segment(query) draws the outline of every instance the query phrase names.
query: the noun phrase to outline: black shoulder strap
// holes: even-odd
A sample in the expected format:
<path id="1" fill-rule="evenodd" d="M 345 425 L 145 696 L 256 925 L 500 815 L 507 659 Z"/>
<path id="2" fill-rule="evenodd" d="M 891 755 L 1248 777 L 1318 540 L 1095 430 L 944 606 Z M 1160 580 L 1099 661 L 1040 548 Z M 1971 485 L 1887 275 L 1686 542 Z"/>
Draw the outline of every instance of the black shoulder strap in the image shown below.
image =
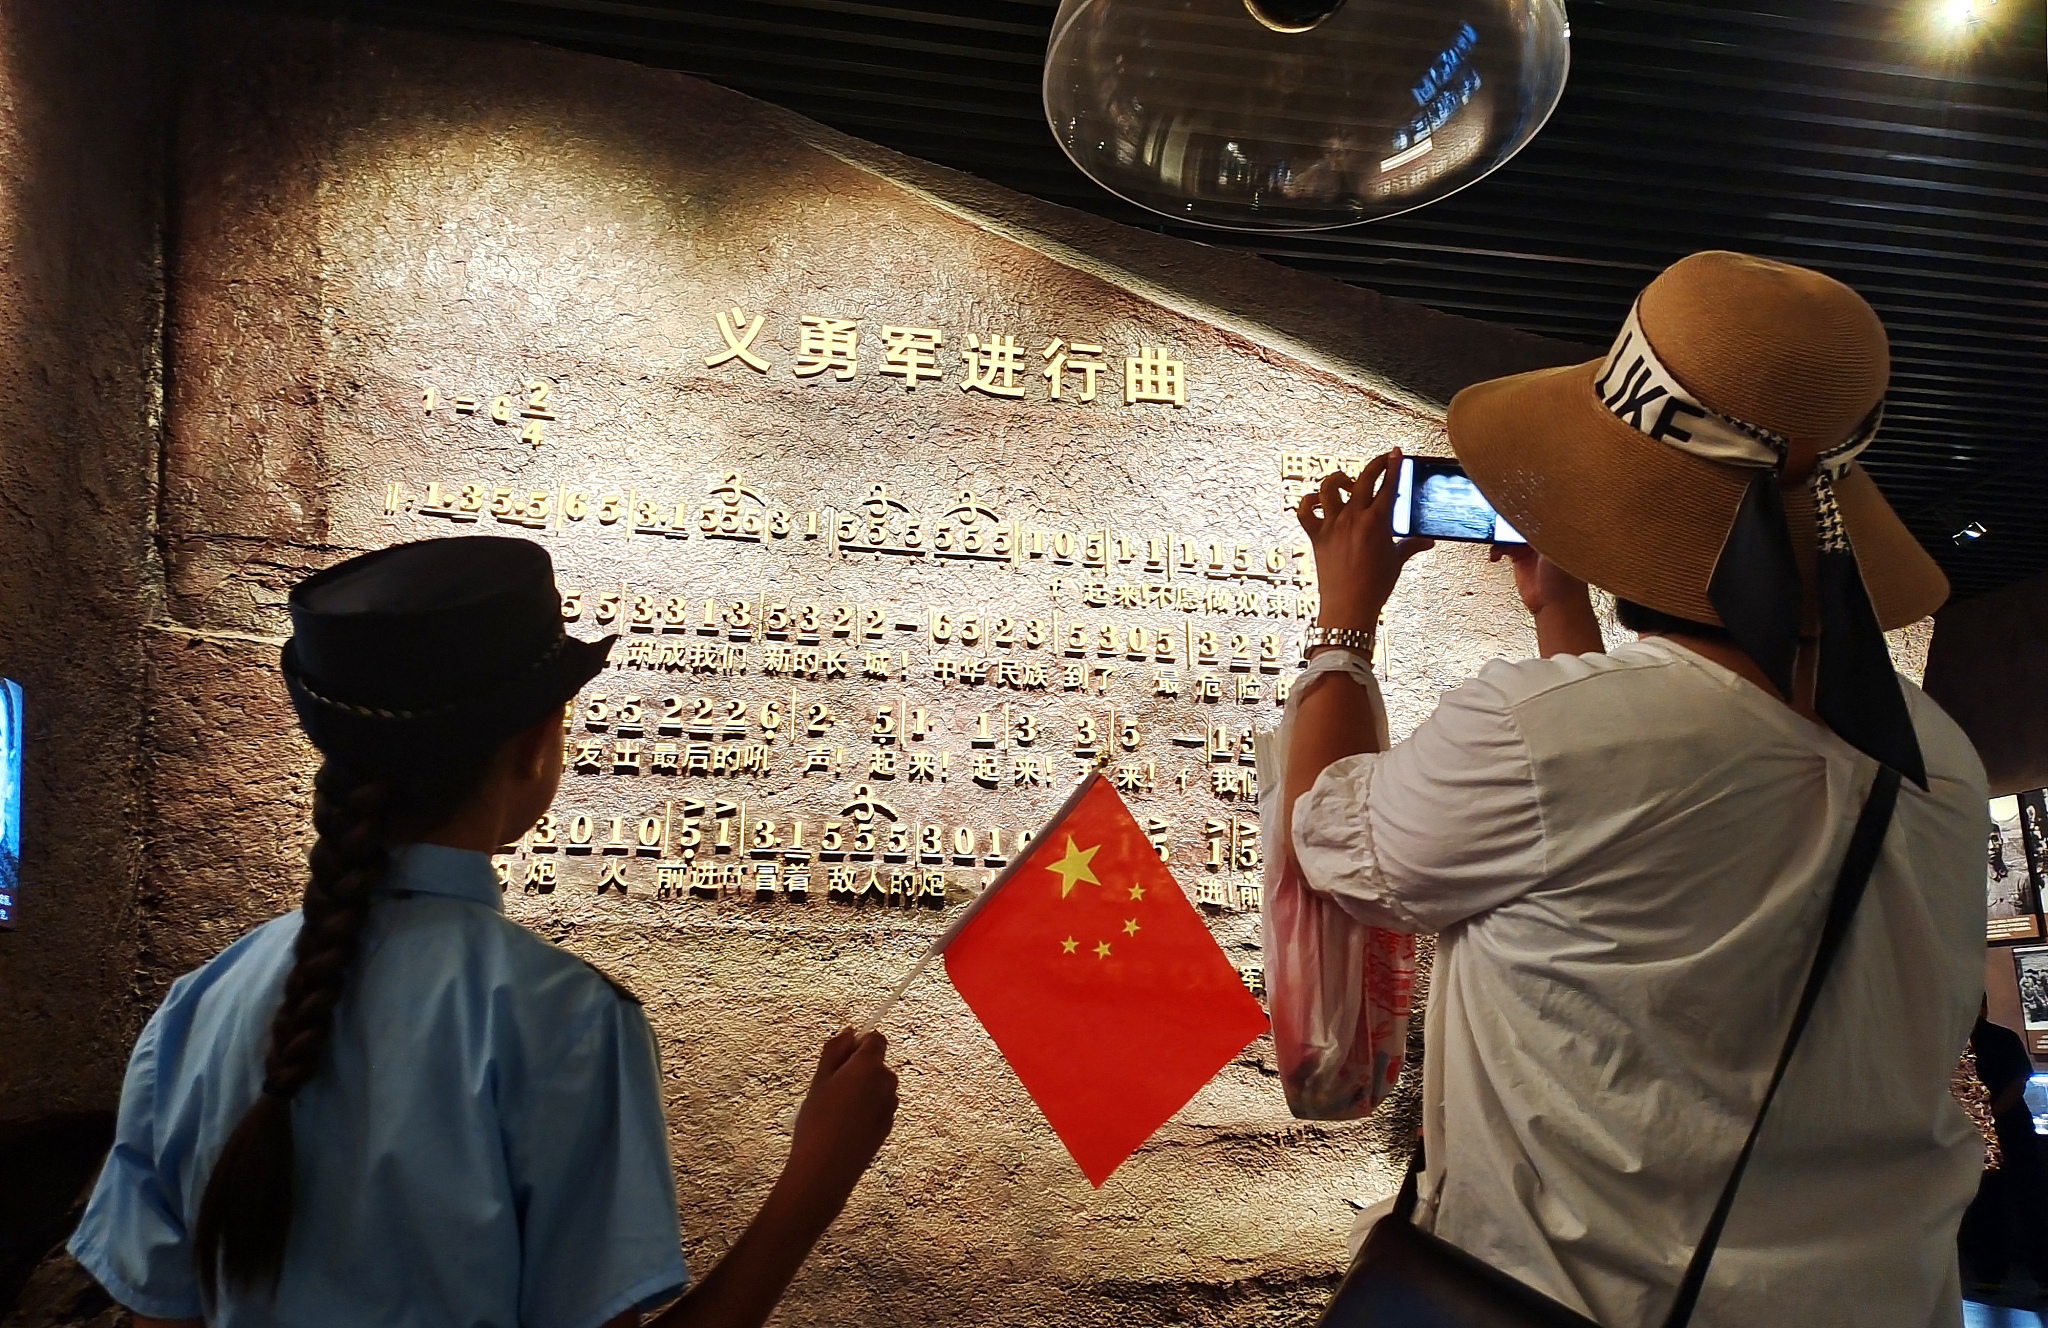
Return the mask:
<path id="1" fill-rule="evenodd" d="M 1418 1202 L 1418 1175 L 1425 1165 L 1425 1149 L 1421 1131 L 1418 1129 L 1403 1183 L 1398 1192 L 1394 1207 L 1390 1211 L 1388 1220 L 1404 1223 L 1412 1223 L 1413 1214 Z"/>
<path id="2" fill-rule="evenodd" d="M 1685 1328 L 1691 1317 L 1717 1245 L 1770 1106 L 1781 1083 L 1831 967 L 1845 939 L 1891 821 L 1901 776 L 1889 767 L 1881 767 L 1856 824 L 1836 883 L 1817 950 L 1782 1050 L 1747 1139 L 1737 1157 L 1705 1231 L 1693 1255 L 1665 1323 L 1665 1328 Z"/>

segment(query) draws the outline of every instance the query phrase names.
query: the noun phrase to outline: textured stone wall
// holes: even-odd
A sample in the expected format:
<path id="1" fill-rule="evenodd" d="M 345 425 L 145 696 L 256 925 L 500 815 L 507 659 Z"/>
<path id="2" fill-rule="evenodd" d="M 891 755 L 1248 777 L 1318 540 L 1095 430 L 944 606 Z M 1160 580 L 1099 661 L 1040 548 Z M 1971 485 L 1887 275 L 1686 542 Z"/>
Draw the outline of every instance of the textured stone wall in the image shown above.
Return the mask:
<path id="1" fill-rule="evenodd" d="M 537 48 L 234 15 L 201 15 L 176 135 L 171 370 L 159 527 L 166 583 L 162 622 L 147 638 L 147 757 L 157 791 L 148 840 L 143 998 L 295 899 L 312 762 L 275 677 L 285 589 L 309 570 L 398 539 L 481 530 L 542 540 L 575 596 L 574 632 L 623 631 L 614 667 L 581 698 L 570 750 L 596 744 L 598 765 L 569 774 L 548 845 L 525 841 L 505 859 L 510 913 L 637 988 L 661 1039 L 688 1253 L 701 1269 L 729 1243 L 774 1176 L 813 1047 L 902 973 L 947 915 L 881 892 L 852 907 L 827 891 L 831 861 L 816 857 L 807 900 L 712 886 L 712 897 L 659 898 L 659 868 L 792 866 L 792 820 L 818 841 L 861 784 L 943 835 L 937 870 L 955 904 L 990 875 L 993 845 L 952 853 L 954 830 L 1029 826 L 1059 801 L 1075 770 L 1078 716 L 1143 732 L 1110 766 L 1152 762 L 1133 805 L 1162 819 L 1175 865 L 1235 963 L 1259 961 L 1241 875 L 1204 865 L 1205 822 L 1248 820 L 1249 806 L 1211 792 L 1206 730 L 1270 726 L 1286 662 L 1257 658 L 1267 632 L 1293 639 L 1303 620 L 1282 453 L 1362 455 L 1393 443 L 1441 451 L 1441 402 L 1462 383 L 1583 353 L 1074 215 L 893 155 L 688 78 Z M 1261 1039 L 1099 1191 L 1088 1187 L 959 998 L 934 978 L 889 1023 L 904 1090 L 898 1132 L 790 1295 L 783 1322 L 1262 1323 L 1310 1319 L 1337 1273 L 1352 1212 L 1388 1191 L 1402 1109 L 1347 1127 L 1292 1121 Z M 1385 665 L 1397 734 L 1487 659 L 1534 647 L 1502 570 L 1465 545 L 1418 561 L 1389 612 Z M 697 697 L 740 704 L 742 740 L 771 754 L 770 770 L 708 777 L 616 763 L 621 739 L 654 745 L 671 695 L 684 745 Z M 1097 401 L 1048 400 L 1039 350 L 1053 336 L 1104 347 Z M 1019 397 L 960 389 L 965 339 L 1006 333 L 1024 349 Z M 941 378 L 910 391 L 884 371 L 883 325 L 942 328 Z M 1150 345 L 1187 367 L 1188 404 L 1123 404 L 1122 359 Z M 846 604 L 881 637 L 819 635 L 817 649 L 847 648 L 848 675 L 770 652 L 803 648 L 802 609 Z M 853 373 L 796 374 L 805 314 L 857 321 Z M 1041 689 L 939 678 L 941 656 L 1046 663 Z M 869 776 L 877 711 L 928 710 L 929 737 L 899 735 L 897 774 Z M 1159 696 L 1160 671 L 1261 685 L 1257 700 Z M 721 351 L 715 313 L 762 316 L 760 372 Z M 971 530 L 1046 543 L 996 562 L 940 557 L 940 527 L 960 553 Z M 1246 636 L 1247 661 L 1197 659 L 1201 626 Z M 1060 647 L 1074 621 L 1120 631 L 1116 650 Z M 915 744 L 954 763 L 936 782 L 914 783 L 906 765 Z M 1131 627 L 1178 639 L 1171 662 L 1128 650 Z M 974 746 L 977 717 L 1006 707 L 1000 744 Z M 523 438 L 531 383 L 548 387 L 538 438 Z M 729 856 L 714 851 L 722 799 L 742 833 Z M 1045 786 L 1015 778 L 1021 754 L 1050 763 Z M 836 710 L 814 739 L 797 728 L 818 701 Z M 1151 534 L 1174 534 L 1165 567 L 1146 567 Z M 1044 725 L 1036 745 L 1013 743 L 1020 711 Z M 591 816 L 592 852 L 574 852 L 575 812 Z M 640 736 L 618 725 L 626 697 L 640 698 Z M 1120 669 L 1065 688 L 1059 669 Z M 805 773 L 809 747 L 830 747 L 829 769 Z M 997 779 L 975 779 L 976 756 L 1003 759 Z M 764 815 L 779 847 L 751 852 Z M 872 648 L 897 657 L 864 677 Z M 610 865 L 627 889 L 597 889 Z"/>
<path id="2" fill-rule="evenodd" d="M 145 626 L 157 601 L 153 523 L 161 381 L 157 348 L 163 298 L 159 252 L 166 80 L 159 64 L 168 24 L 147 0 L 12 3 L 0 11 L 0 397 L 8 406 L 0 445 L 0 673 L 24 684 L 29 718 L 18 930 L 0 933 L 0 1123 L 112 1105 L 134 1022 L 141 822 L 147 799 L 141 755 Z"/>
<path id="3" fill-rule="evenodd" d="M 726 1246 L 773 1178 L 815 1043 L 874 999 L 943 924 L 937 909 L 833 901 L 821 861 L 807 901 L 654 897 L 657 863 L 683 861 L 675 807 L 723 799 L 822 831 L 857 783 L 945 825 L 1027 827 L 1058 803 L 1071 777 L 1074 716 L 1138 717 L 1161 791 L 1132 801 L 1171 822 L 1176 871 L 1199 887 L 1204 819 L 1249 820 L 1251 809 L 1209 793 L 1208 752 L 1173 747 L 1171 732 L 1204 733 L 1200 707 L 1151 695 L 1159 660 L 1011 648 L 1056 670 L 1044 692 L 935 682 L 934 611 L 1088 626 L 1157 624 L 1190 649 L 1196 624 L 1294 638 L 1299 617 L 1091 607 L 1090 579 L 1299 599 L 1279 454 L 1441 445 L 1438 403 L 1465 380 L 1573 356 L 1563 348 L 1065 213 L 887 154 L 700 82 L 536 48 L 237 17 L 204 19 L 178 136 L 172 380 L 162 512 L 170 631 L 152 636 L 150 753 L 167 789 L 151 835 L 149 981 L 157 987 L 296 894 L 310 761 L 274 675 L 284 589 L 307 570 L 398 539 L 482 529 L 542 539 L 581 598 L 578 634 L 625 629 L 630 643 L 747 647 L 745 673 L 614 669 L 590 690 L 654 710 L 663 695 L 743 700 L 749 739 L 774 750 L 772 773 L 725 778 L 572 771 L 557 820 L 664 817 L 659 851 L 610 857 L 523 845 L 508 861 L 511 913 L 639 989 L 661 1039 L 688 1249 L 701 1268 Z M 1288 1118 L 1265 1041 L 1253 1045 L 1101 1190 L 1090 1190 L 959 998 L 935 978 L 890 1023 L 905 1102 L 896 1135 L 791 1295 L 786 1322 L 1260 1322 L 1309 1313 L 1338 1270 L 1351 1214 L 1390 1186 L 1385 1121 L 1330 1128 Z M 1489 656 L 1531 648 L 1502 573 L 1467 548 L 1429 558 L 1405 588 L 1388 637 L 1398 727 Z M 995 517 L 952 517 L 953 540 L 970 526 L 1177 533 L 1288 554 L 1273 580 L 1041 557 L 998 564 L 861 552 L 875 484 L 888 486 L 884 541 L 933 540 L 965 488 Z M 767 633 L 732 630 L 732 602 L 882 606 L 888 677 L 774 674 Z M 875 711 L 922 705 L 952 766 L 940 784 L 864 777 Z M 1015 784 L 1012 749 L 993 788 L 971 778 L 975 716 L 1007 705 L 1043 720 L 1049 785 Z M 1011 332 L 1028 358 L 1018 399 L 960 390 L 965 338 Z M 1039 351 L 1051 335 L 1105 347 L 1097 401 L 1048 400 Z M 1141 346 L 1164 347 L 1188 368 L 1188 405 L 1123 405 L 1122 359 Z M 942 379 L 910 391 L 883 371 L 882 325 L 943 328 Z M 801 316 L 859 320 L 853 377 L 795 375 Z M 1279 665 L 1204 670 L 1182 657 L 1177 672 L 1259 680 L 1260 702 L 1213 702 L 1209 718 L 1236 732 L 1273 723 Z M 768 525 L 759 541 L 706 539 L 700 517 L 728 470 L 762 494 L 729 510 Z M 736 305 L 767 320 L 754 348 L 772 367 L 704 363 L 723 346 L 713 315 Z M 835 770 L 805 775 L 795 721 L 820 699 L 836 708 Z M 487 418 L 495 394 L 525 406 L 529 381 L 550 385 L 540 442 Z M 1257 964 L 1255 914 L 1219 905 L 1207 911 L 1235 963 Z M 964 865 L 944 855 L 953 900 L 991 871 L 985 838 Z M 1121 666 L 1115 683 L 1062 691 L 1058 668 Z M 633 598 L 645 592 L 688 620 L 635 626 Z M 579 721 L 571 738 L 613 754 L 617 726 Z M 478 521 L 431 515 L 475 482 Z M 762 707 L 787 695 L 786 731 L 763 743 Z M 490 515 L 519 513 L 538 494 L 548 511 L 531 529 Z M 628 893 L 593 888 L 607 861 L 622 866 Z M 551 894 L 520 888 L 541 863 L 559 871 Z M 624 585 L 619 618 L 603 621 L 599 599 Z"/>
<path id="4" fill-rule="evenodd" d="M 1213 702 L 1207 717 L 1237 733 L 1273 722 L 1279 661 L 1205 669 L 1186 654 L 1197 625 L 1293 643 L 1302 607 L 1279 455 L 1441 446 L 1438 403 L 1468 379 L 1573 357 L 1574 351 L 1194 247 L 1118 230 L 893 156 L 687 78 L 527 46 L 242 17 L 202 17 L 178 132 L 172 362 L 160 537 L 175 630 L 151 636 L 152 766 L 167 795 L 151 828 L 147 973 L 152 990 L 293 901 L 312 755 L 295 734 L 274 671 L 284 589 L 349 552 L 433 533 L 519 533 L 543 541 L 581 592 L 574 632 L 622 631 L 655 660 L 662 645 L 745 647 L 743 672 L 695 673 L 680 652 L 652 668 L 617 668 L 592 685 L 615 708 L 636 695 L 743 701 L 747 741 L 773 750 L 770 772 L 715 778 L 613 769 L 617 724 L 577 722 L 571 745 L 596 741 L 606 763 L 571 772 L 555 829 L 507 859 L 512 915 L 603 965 L 643 995 L 661 1041 L 689 1255 L 703 1267 L 768 1187 L 817 1041 L 870 1003 L 941 926 L 945 913 L 871 895 L 864 908 L 829 898 L 821 860 L 808 899 L 656 898 L 656 866 L 687 861 L 676 809 L 723 800 L 816 837 L 865 781 L 906 816 L 941 822 L 954 900 L 993 869 L 979 838 L 966 864 L 950 853 L 954 828 L 1004 826 L 1011 840 L 1064 796 L 1078 715 L 1137 720 L 1178 871 L 1207 909 L 1234 963 L 1257 964 L 1241 875 L 1204 874 L 1204 820 L 1248 821 L 1252 809 L 1210 793 L 1205 711 L 1153 695 L 1159 659 L 960 640 L 966 613 L 1064 631 L 1077 619 L 1173 635 L 1172 669 L 1232 687 L 1249 677 L 1261 695 Z M 791 1294 L 786 1321 L 1268 1322 L 1283 1309 L 1307 1315 L 1340 1265 L 1353 1209 L 1391 1184 L 1386 1123 L 1295 1123 L 1262 1039 L 1101 1189 L 1091 1190 L 958 997 L 940 979 L 915 991 L 891 1026 L 904 1100 L 896 1136 Z M 1421 564 L 1389 636 L 1397 726 L 1492 654 L 1531 646 L 1501 572 L 1469 549 Z M 886 677 L 791 676 L 771 663 L 769 632 L 735 630 L 730 603 L 880 607 Z M 1198 539 L 1203 567 L 1058 561 L 1057 532 L 1173 532 Z M 865 777 L 876 710 L 928 710 L 944 779 Z M 872 552 L 868 500 L 876 484 L 903 507 L 885 512 L 883 541 L 963 541 L 977 522 L 1048 550 L 1002 563 Z M 1026 359 L 1020 397 L 961 390 L 968 336 L 1015 334 Z M 1054 670 L 1044 688 L 1001 691 L 933 678 L 940 655 L 1035 658 Z M 1053 336 L 1104 347 L 1095 402 L 1047 398 L 1041 348 Z M 942 328 L 941 379 L 910 391 L 884 371 L 883 325 Z M 851 378 L 795 373 L 804 315 L 859 320 Z M 1122 360 L 1158 346 L 1187 367 L 1186 405 L 1123 403 Z M 1038 714 L 1047 732 L 1031 752 L 1005 745 L 995 787 L 975 781 L 980 711 Z M 633 828 L 659 816 L 654 853 L 565 853 L 577 810 Z M 796 721 L 815 701 L 835 707 L 834 769 L 806 775 Z M 723 343 L 713 314 L 740 305 L 770 369 L 706 362 Z M 541 439 L 522 441 L 529 382 L 546 382 Z M 1281 575 L 1206 567 L 1211 540 Z M 1074 663 L 1123 671 L 1064 691 L 1057 670 Z M 1016 784 L 1016 756 L 1044 753 L 1049 782 Z M 1152 608 L 1109 602 L 1116 583 L 1154 587 Z M 765 523 L 760 540 L 709 538 L 721 521 Z M 785 732 L 764 732 L 763 707 L 786 697 Z M 545 862 L 558 870 L 551 893 L 521 883 Z M 971 489 L 990 516 L 947 515 Z M 761 500 L 719 493 L 737 470 Z M 1255 593 L 1213 614 L 1209 590 Z M 511 396 L 510 423 L 489 420 L 491 398 Z M 595 888 L 608 862 L 629 888 Z M 950 642 L 935 639 L 932 614 L 947 612 Z"/>
<path id="5" fill-rule="evenodd" d="M 700 1269 L 719 1255 L 771 1182 L 816 1042 L 875 999 L 944 922 L 1001 860 L 990 827 L 1011 847 L 1088 762 L 1075 723 L 1089 718 L 1234 963 L 1259 963 L 1244 873 L 1205 862 L 1207 825 L 1248 823 L 1251 807 L 1205 782 L 1241 766 L 1209 739 L 1271 724 L 1307 602 L 1286 513 L 1285 453 L 1357 457 L 1393 443 L 1441 451 L 1441 403 L 1463 383 L 1584 353 L 1049 207 L 883 151 L 694 80 L 535 47 L 201 11 L 173 34 L 151 4 L 10 5 L 0 23 L 0 383 L 17 414 L 0 447 L 0 670 L 27 683 L 33 720 L 22 929 L 0 940 L 0 1121 L 112 1106 L 131 1035 L 170 981 L 297 897 L 312 763 L 275 675 L 289 584 L 351 553 L 422 535 L 493 531 L 545 542 L 575 597 L 576 633 L 623 632 L 615 667 L 580 697 L 571 750 L 602 755 L 567 779 L 550 846 L 526 840 L 505 858 L 511 914 L 636 987 L 660 1036 L 688 1253 Z M 1352 1211 L 1387 1192 L 1411 1100 L 1355 1126 L 1306 1125 L 1286 1115 L 1267 1042 L 1253 1044 L 1099 1191 L 1089 1188 L 951 988 L 933 978 L 889 1022 L 904 1089 L 898 1132 L 786 1302 L 783 1323 L 1261 1323 L 1311 1320 L 1338 1271 Z M 1414 565 L 1388 615 L 1383 666 L 1397 736 L 1487 659 L 1533 648 L 1503 572 L 1472 547 L 1445 547 Z M 686 887 L 697 867 L 793 868 L 796 821 L 816 848 L 859 784 L 942 834 L 939 855 L 810 857 L 810 897 Z M 619 742 L 658 742 L 668 697 L 685 753 L 697 698 L 741 703 L 743 738 L 771 767 L 713 776 L 619 765 Z M 1040 349 L 1050 337 L 1103 346 L 1097 400 L 1047 397 Z M 966 338 L 1015 334 L 1023 360 L 1016 397 L 960 389 Z M 910 390 L 884 370 L 884 325 L 942 328 L 941 377 Z M 74 1267 L 46 1266 L 25 1324 L 111 1318 Z M 1186 367 L 1187 404 L 1124 404 L 1123 358 L 1150 346 Z M 858 322 L 853 373 L 796 374 L 805 314 Z M 944 896 L 832 898 L 830 871 L 942 877 Z M 725 360 L 716 312 L 760 314 L 763 372 Z M 1038 687 L 942 677 L 940 660 L 1046 665 Z M 930 721 L 925 737 L 895 734 L 901 769 L 869 775 L 879 710 Z M 804 649 L 803 607 L 826 619 L 810 662 L 769 652 Z M 176 114 L 166 111 L 170 51 L 190 53 Z M 910 776 L 913 749 L 954 762 L 933 782 Z M 820 701 L 836 711 L 814 740 L 797 728 Z M 645 710 L 639 740 L 618 722 L 629 695 Z M 1915 673 L 1925 629 L 1894 639 Z M 1001 712 L 997 741 L 976 745 L 978 716 Z M 1162 673 L 1216 694 L 1161 695 Z M 591 816 L 591 852 L 577 852 L 575 813 Z M 740 842 L 717 853 L 723 803 Z M 532 383 L 549 390 L 529 438 Z M 663 864 L 685 888 L 660 898 Z"/>
<path id="6" fill-rule="evenodd" d="M 953 903 L 985 881 L 999 854 L 983 839 L 959 862 L 951 833 L 1031 825 L 1082 765 L 1076 719 L 1101 720 L 1111 769 L 1151 763 L 1132 805 L 1161 819 L 1175 865 L 1235 963 L 1258 963 L 1243 874 L 1205 865 L 1205 823 L 1248 820 L 1249 806 L 1209 789 L 1208 730 L 1269 726 L 1288 661 L 1263 658 L 1268 633 L 1292 640 L 1306 610 L 1285 509 L 1284 453 L 1356 456 L 1393 444 L 1441 450 L 1440 405 L 1462 383 L 1581 352 L 1054 209 L 882 151 L 693 80 L 534 47 L 204 12 L 172 43 L 147 5 L 10 6 L 0 35 L 0 372 L 19 424 L 0 446 L 0 669 L 27 682 L 34 713 L 23 930 L 0 940 L 0 1118 L 111 1105 L 130 1035 L 170 981 L 296 899 L 312 763 L 275 676 L 285 589 L 310 570 L 405 537 L 484 530 L 541 539 L 577 596 L 575 632 L 623 631 L 618 667 L 592 685 L 569 738 L 605 755 L 567 780 L 552 846 L 523 841 L 506 859 L 511 914 L 635 986 L 660 1034 L 688 1252 L 701 1269 L 723 1250 L 772 1180 L 814 1045 L 899 975 L 947 915 L 899 898 L 832 899 L 820 857 L 809 897 L 658 897 L 658 867 L 794 865 L 793 821 L 819 841 L 858 783 L 945 832 L 938 872 Z M 782 1322 L 1267 1323 L 1311 1319 L 1337 1272 L 1352 1211 L 1387 1191 L 1404 1104 L 1356 1126 L 1296 1123 L 1283 1108 L 1269 1045 L 1255 1042 L 1100 1191 L 1083 1181 L 971 1015 L 940 979 L 918 988 L 889 1026 L 904 1084 L 899 1131 L 786 1302 Z M 1397 735 L 1486 660 L 1533 647 L 1502 570 L 1454 546 L 1415 563 L 1388 615 L 1384 668 Z M 771 769 L 715 776 L 618 766 L 619 705 L 640 695 L 649 745 L 668 696 L 686 740 L 695 698 L 736 700 Z M 804 605 L 881 611 L 882 676 L 778 673 L 769 648 L 801 648 Z M 934 783 L 864 773 L 879 709 L 929 711 L 925 747 L 956 762 Z M 1019 397 L 959 389 L 965 338 L 1010 333 L 1024 350 Z M 1098 400 L 1047 399 L 1039 349 L 1051 337 L 1103 346 Z M 942 377 L 911 392 L 883 370 L 883 325 L 943 328 Z M 858 320 L 853 374 L 795 374 L 804 314 Z M 1188 404 L 1124 404 L 1123 357 L 1154 346 L 1187 368 Z M 776 851 L 716 853 L 719 801 L 775 816 Z M 940 657 L 1047 664 L 1039 689 L 940 678 Z M 72 1271 L 52 1267 L 31 1322 L 72 1322 L 102 1312 Z M 761 314 L 763 372 L 724 361 L 714 313 Z M 163 51 L 192 53 L 175 118 L 162 114 Z M 709 673 L 668 646 L 736 649 L 745 667 Z M 940 528 L 954 553 L 1008 531 L 1008 562 L 941 557 Z M 1159 694 L 1159 674 L 1216 681 L 1215 699 Z M 975 746 L 977 717 L 1007 704 L 1000 743 Z M 549 387 L 538 437 L 523 439 L 531 382 Z M 795 726 L 821 700 L 837 710 L 815 744 Z M 161 228 L 165 124 L 177 189 Z M 880 483 L 894 500 L 874 538 L 868 498 Z M 590 853 L 573 852 L 575 811 L 598 828 Z M 1016 778 L 1024 755 L 1047 758 L 1046 784 Z M 661 840 L 646 854 L 636 835 L 658 806 Z M 674 807 L 703 803 L 690 846 Z M 804 773 L 809 746 L 832 748 L 831 769 Z M 998 779 L 976 779 L 977 754 L 1005 760 Z M 602 852 L 613 815 L 627 852 Z M 1018 743 L 1020 712 L 1045 732 Z M 627 890 L 595 889 L 610 864 Z"/>

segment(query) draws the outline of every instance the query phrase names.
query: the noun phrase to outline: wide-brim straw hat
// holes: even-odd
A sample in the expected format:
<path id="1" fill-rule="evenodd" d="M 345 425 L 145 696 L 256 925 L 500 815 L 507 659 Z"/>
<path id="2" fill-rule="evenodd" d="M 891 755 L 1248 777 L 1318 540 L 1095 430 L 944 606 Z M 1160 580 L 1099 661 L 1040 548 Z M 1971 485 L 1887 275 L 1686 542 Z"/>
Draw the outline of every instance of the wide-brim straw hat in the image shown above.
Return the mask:
<path id="1" fill-rule="evenodd" d="M 1541 553 L 1579 579 L 1661 612 L 1715 625 L 1722 621 L 1708 595 L 1709 582 L 1755 467 L 1720 463 L 1636 427 L 1608 406 L 1630 361 L 1623 354 L 1479 383 L 1456 394 L 1448 413 L 1452 449 L 1487 499 Z M 1880 319 L 1856 291 L 1816 271 L 1718 250 L 1695 254 L 1669 267 L 1642 292 L 1630 321 L 1669 378 L 1722 422 L 1775 434 L 1786 447 L 1781 490 L 1794 548 L 1811 586 L 1816 545 L 1814 493 L 1807 483 L 1818 457 L 1852 439 L 1876 417 L 1889 376 L 1888 342 Z M 1893 629 L 1927 617 L 1949 597 L 1947 577 L 1899 519 L 1862 467 L 1852 462 L 1832 483 L 1843 525 L 1881 627 Z"/>

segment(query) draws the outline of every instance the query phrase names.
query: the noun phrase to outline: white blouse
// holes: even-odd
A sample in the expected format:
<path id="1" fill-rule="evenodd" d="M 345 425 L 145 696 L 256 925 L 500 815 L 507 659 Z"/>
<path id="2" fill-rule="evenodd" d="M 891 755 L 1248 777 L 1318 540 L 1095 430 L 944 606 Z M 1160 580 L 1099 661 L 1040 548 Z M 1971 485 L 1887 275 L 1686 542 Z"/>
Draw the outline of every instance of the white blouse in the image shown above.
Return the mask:
<path id="1" fill-rule="evenodd" d="M 1602 654 L 1494 664 L 1443 698 L 1433 716 L 1393 750 L 1334 762 L 1294 807 L 1294 847 L 1308 881 L 1371 924 L 1440 934 L 1426 1018 L 1425 1129 L 1429 1159 L 1418 1223 L 1611 1328 L 1659 1323 L 1757 1108 L 1817 943 L 1823 912 L 1875 766 L 1836 737 L 1732 673 L 1670 642 L 1649 638 Z M 1907 684 L 1931 788 L 1904 784 L 1878 866 L 1752 1159 L 1693 1323 L 1701 1328 L 1958 1325 L 1956 1226 L 1978 1183 L 1982 1144 L 1948 1087 L 1982 996 L 1984 929 L 1980 883 L 1986 784 L 1979 758 L 1953 720 Z"/>

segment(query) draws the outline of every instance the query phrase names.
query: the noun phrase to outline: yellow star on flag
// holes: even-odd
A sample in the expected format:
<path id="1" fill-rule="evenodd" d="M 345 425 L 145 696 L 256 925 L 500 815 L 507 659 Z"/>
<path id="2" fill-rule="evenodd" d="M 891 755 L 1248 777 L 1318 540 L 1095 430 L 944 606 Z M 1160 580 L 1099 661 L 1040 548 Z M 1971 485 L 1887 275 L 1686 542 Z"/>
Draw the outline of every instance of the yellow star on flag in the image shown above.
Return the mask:
<path id="1" fill-rule="evenodd" d="M 1100 849 L 1100 845 L 1083 850 L 1078 847 L 1074 838 L 1069 834 L 1065 856 L 1061 860 L 1050 865 L 1047 869 L 1062 877 L 1062 898 L 1066 898 L 1078 880 L 1101 885 L 1090 864 L 1092 859 Z"/>
<path id="2" fill-rule="evenodd" d="M 1062 941 L 1062 950 L 1063 954 L 1071 954 L 1076 952 L 1077 943 L 1074 937 L 1070 936 Z"/>
<path id="3" fill-rule="evenodd" d="M 1130 887 L 1130 899 L 1134 901 L 1142 901 L 1145 894 L 1144 886 L 1135 884 Z"/>
<path id="4" fill-rule="evenodd" d="M 1135 935 L 1140 929 L 1139 925 L 1135 919 L 1127 919 L 1123 928 L 1126 935 Z"/>
<path id="5" fill-rule="evenodd" d="M 1110 944 L 1105 941 L 1098 943 L 1095 948 L 1096 955 L 1099 959 L 1107 957 L 1110 952 Z"/>

